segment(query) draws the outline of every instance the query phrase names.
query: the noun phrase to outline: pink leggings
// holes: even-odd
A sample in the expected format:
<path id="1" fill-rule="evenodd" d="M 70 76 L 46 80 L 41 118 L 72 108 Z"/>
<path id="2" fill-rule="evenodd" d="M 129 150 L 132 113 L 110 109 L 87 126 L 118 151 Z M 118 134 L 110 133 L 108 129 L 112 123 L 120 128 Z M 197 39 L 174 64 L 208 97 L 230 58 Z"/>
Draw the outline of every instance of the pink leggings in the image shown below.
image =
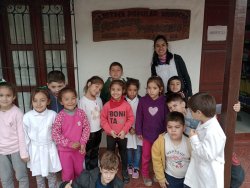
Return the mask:
<path id="1" fill-rule="evenodd" d="M 59 151 L 59 155 L 62 167 L 62 180 L 64 181 L 68 181 L 73 180 L 77 177 L 79 176 L 83 169 L 83 163 L 85 155 L 86 154 L 80 154 L 78 150 L 76 151 Z"/>
<path id="2" fill-rule="evenodd" d="M 143 138 L 142 154 L 142 168 L 141 172 L 143 177 L 148 178 L 150 178 L 149 173 L 149 166 L 151 159 L 151 151 L 152 145 L 148 140 L 144 139 Z"/>

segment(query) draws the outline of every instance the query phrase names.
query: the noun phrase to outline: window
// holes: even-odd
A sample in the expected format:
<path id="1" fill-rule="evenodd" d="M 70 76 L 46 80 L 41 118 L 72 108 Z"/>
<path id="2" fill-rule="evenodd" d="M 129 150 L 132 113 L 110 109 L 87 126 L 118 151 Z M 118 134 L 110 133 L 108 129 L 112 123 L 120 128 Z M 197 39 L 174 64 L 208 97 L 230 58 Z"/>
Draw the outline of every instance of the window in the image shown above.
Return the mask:
<path id="1" fill-rule="evenodd" d="M 72 2 L 68 0 L 38 0 L 34 1 L 28 0 L 8 0 L 0 2 L 1 11 L 0 18 L 0 33 L 4 33 L 0 38 L 0 77 L 2 77 L 6 80 L 16 84 L 18 93 L 17 101 L 20 108 L 26 111 L 30 109 L 30 92 L 32 88 L 46 84 L 47 73 L 52 70 L 61 70 L 65 75 L 68 83 L 71 87 L 75 87 L 75 66 L 73 60 L 72 29 L 71 28 Z"/>

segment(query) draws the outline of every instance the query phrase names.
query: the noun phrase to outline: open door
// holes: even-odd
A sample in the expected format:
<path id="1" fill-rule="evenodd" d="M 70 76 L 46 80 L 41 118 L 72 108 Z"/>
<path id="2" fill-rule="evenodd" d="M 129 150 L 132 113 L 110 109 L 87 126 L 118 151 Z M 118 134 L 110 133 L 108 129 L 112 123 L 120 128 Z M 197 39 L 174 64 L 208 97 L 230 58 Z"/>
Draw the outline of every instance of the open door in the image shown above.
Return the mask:
<path id="1" fill-rule="evenodd" d="M 246 13 L 247 5 L 247 0 L 206 0 L 205 4 L 204 27 L 203 34 L 202 55 L 201 62 L 200 91 L 207 92 L 215 96 L 217 103 L 222 103 L 222 113 L 220 119 L 221 124 L 227 137 L 225 153 L 225 158 L 226 162 L 225 167 L 225 187 L 230 187 L 231 167 L 231 161 L 234 143 L 235 131 L 236 114 L 233 110 L 232 106 L 238 101 L 239 96 L 240 80 L 242 59 L 244 38 Z M 218 26 L 216 25 L 227 26 L 227 39 L 219 41 L 207 41 L 207 32 L 208 26 Z"/>

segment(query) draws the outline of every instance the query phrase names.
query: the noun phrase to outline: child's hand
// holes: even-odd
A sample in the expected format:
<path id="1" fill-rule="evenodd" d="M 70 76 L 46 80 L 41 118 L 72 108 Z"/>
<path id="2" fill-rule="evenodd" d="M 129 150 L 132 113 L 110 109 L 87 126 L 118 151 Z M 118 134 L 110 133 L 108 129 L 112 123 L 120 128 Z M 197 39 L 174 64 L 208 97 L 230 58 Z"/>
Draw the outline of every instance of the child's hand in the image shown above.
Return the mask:
<path id="1" fill-rule="evenodd" d="M 69 180 L 71 181 L 67 184 L 66 184 L 65 188 L 72 188 L 71 184 L 72 186 L 72 180 Z"/>
<path id="2" fill-rule="evenodd" d="M 143 140 L 143 136 L 141 135 L 137 135 L 137 137 L 141 140 Z"/>
<path id="3" fill-rule="evenodd" d="M 182 98 L 185 98 L 185 96 L 183 92 L 182 91 L 177 94 L 180 94 Z"/>
<path id="4" fill-rule="evenodd" d="M 167 180 L 163 181 L 165 182 L 159 182 L 161 188 L 167 188 L 169 184 Z"/>
<path id="5" fill-rule="evenodd" d="M 77 149 L 81 146 L 79 142 L 74 142 L 71 147 L 74 149 Z"/>
<path id="6" fill-rule="evenodd" d="M 86 149 L 85 145 L 81 145 L 80 148 L 79 152 L 82 154 L 86 153 Z"/>
<path id="7" fill-rule="evenodd" d="M 125 132 L 122 130 L 118 135 L 118 136 L 120 139 L 124 139 L 125 137 Z"/>
<path id="8" fill-rule="evenodd" d="M 234 104 L 233 108 L 235 112 L 239 112 L 241 107 L 241 105 L 239 101 L 237 102 L 239 103 Z"/>
<path id="9" fill-rule="evenodd" d="M 135 133 L 135 129 L 132 127 L 131 129 L 130 127 L 129 133 L 132 135 L 136 134 Z"/>
<path id="10" fill-rule="evenodd" d="M 110 133 L 113 138 L 117 138 L 118 136 L 114 130 L 112 130 L 111 133 Z"/>
<path id="11" fill-rule="evenodd" d="M 28 157 L 26 158 L 22 158 L 22 161 L 26 163 L 31 159 Z"/>
<path id="12" fill-rule="evenodd" d="M 197 135 L 197 133 L 195 129 L 190 129 L 190 132 L 189 137 L 193 137 L 191 136 Z"/>

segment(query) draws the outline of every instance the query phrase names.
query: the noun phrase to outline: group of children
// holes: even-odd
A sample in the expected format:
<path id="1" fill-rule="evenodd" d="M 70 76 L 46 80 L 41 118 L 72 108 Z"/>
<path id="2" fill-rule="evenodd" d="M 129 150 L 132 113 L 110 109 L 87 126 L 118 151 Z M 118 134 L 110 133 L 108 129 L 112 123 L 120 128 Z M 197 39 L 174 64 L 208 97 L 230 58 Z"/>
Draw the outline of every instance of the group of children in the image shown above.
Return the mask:
<path id="1" fill-rule="evenodd" d="M 115 62 L 110 65 L 109 71 L 110 77 L 105 83 L 100 77 L 94 76 L 87 80 L 84 90 L 84 96 L 78 101 L 75 89 L 66 86 L 64 74 L 59 71 L 53 71 L 48 74 L 47 87 L 39 87 L 34 89 L 31 94 L 32 110 L 23 115 L 21 111 L 13 103 L 16 97 L 15 87 L 11 83 L 5 82 L 0 82 L 0 117 L 4 128 L 0 128 L 0 176 L 3 188 L 15 187 L 11 176 L 13 167 L 20 187 L 30 187 L 25 162 L 37 181 L 37 186 L 41 188 L 45 187 L 45 176 L 48 180 L 49 188 L 56 188 L 57 180 L 56 172 L 61 172 L 63 182 L 60 187 L 121 187 L 130 181 L 130 175 L 135 179 L 139 178 L 140 167 L 145 186 L 151 186 L 153 182 L 150 172 L 150 161 L 152 160 L 155 177 L 153 179 L 158 182 L 162 188 L 172 188 L 190 187 L 194 188 L 207 187 L 223 187 L 224 177 L 224 150 L 226 138 L 215 116 L 216 104 L 213 97 L 205 93 L 198 93 L 191 97 L 187 103 L 187 98 L 182 90 L 182 80 L 176 76 L 170 79 L 168 86 L 168 93 L 164 93 L 164 84 L 161 78 L 157 76 L 150 77 L 147 82 L 147 94 L 141 98 L 138 94 L 140 85 L 138 80 L 129 77 L 126 81 L 122 79 L 123 69 L 121 63 Z M 107 150 L 99 160 L 99 149 L 103 129 L 107 135 Z M 119 160 L 115 153 L 117 144 L 122 164 L 122 174 L 123 182 L 116 176 Z"/>

